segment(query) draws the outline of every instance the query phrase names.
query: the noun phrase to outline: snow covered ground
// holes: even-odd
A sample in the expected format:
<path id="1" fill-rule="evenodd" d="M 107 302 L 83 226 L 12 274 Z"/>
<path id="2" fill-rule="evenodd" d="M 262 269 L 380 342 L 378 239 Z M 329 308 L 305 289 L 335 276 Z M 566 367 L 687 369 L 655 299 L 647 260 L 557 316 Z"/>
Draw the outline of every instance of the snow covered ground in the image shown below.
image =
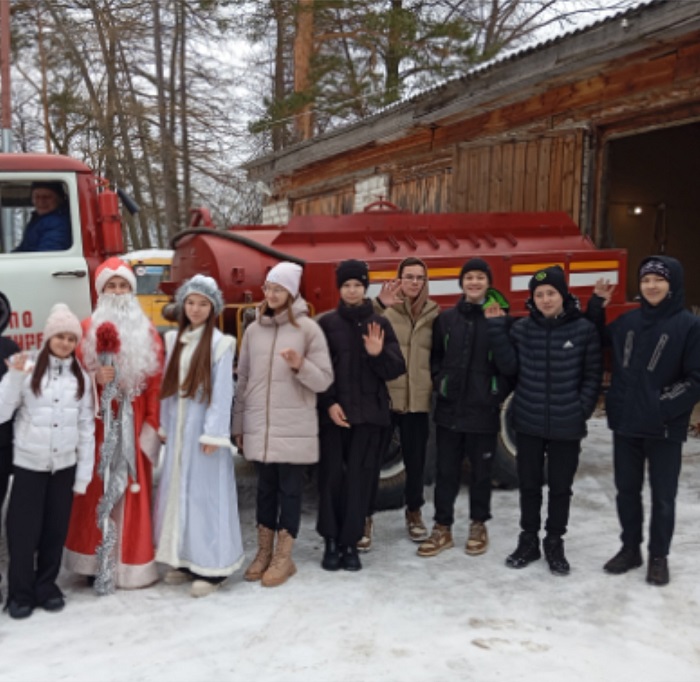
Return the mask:
<path id="1" fill-rule="evenodd" d="M 458 499 L 455 532 L 456 547 L 433 559 L 421 559 L 405 535 L 401 510 L 384 512 L 376 517 L 375 548 L 363 557 L 364 569 L 359 574 L 324 572 L 320 567 L 321 543 L 314 530 L 314 492 L 307 495 L 300 538 L 295 553 L 299 573 L 283 587 L 269 589 L 242 581 L 242 570 L 218 592 L 199 601 L 189 596 L 187 587 L 159 586 L 100 598 L 71 574 L 59 579 L 67 597 L 67 608 L 59 615 L 38 611 L 26 621 L 13 621 L 5 614 L 0 615 L 0 681 L 19 680 L 166 680 L 170 682 L 207 680 L 296 681 L 365 681 L 491 680 L 689 682 L 700 681 L 700 525 L 700 440 L 690 439 L 685 449 L 669 587 L 659 588 L 646 585 L 644 568 L 619 577 L 603 574 L 601 566 L 618 548 L 609 436 L 603 420 L 593 420 L 577 478 L 566 551 L 573 569 L 569 578 L 553 577 L 542 560 L 519 572 L 506 568 L 502 562 L 515 545 L 518 531 L 517 492 L 494 491 L 489 553 L 473 559 L 462 552 L 468 524 L 466 489 Z M 249 558 L 254 554 L 254 480 L 243 474 L 239 479 L 242 519 Z M 0 563 L 5 574 L 6 557 Z"/>

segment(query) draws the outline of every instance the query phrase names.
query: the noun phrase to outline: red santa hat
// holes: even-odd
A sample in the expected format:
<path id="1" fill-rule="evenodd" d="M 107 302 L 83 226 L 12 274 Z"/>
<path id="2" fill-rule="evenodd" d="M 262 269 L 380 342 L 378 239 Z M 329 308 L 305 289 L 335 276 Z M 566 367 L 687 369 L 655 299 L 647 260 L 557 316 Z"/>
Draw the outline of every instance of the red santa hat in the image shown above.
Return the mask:
<path id="1" fill-rule="evenodd" d="M 95 287 L 98 294 L 102 293 L 108 281 L 112 278 L 116 276 L 123 278 L 129 283 L 133 292 L 136 293 L 136 279 L 133 271 L 130 265 L 117 257 L 110 257 L 96 269 Z"/>

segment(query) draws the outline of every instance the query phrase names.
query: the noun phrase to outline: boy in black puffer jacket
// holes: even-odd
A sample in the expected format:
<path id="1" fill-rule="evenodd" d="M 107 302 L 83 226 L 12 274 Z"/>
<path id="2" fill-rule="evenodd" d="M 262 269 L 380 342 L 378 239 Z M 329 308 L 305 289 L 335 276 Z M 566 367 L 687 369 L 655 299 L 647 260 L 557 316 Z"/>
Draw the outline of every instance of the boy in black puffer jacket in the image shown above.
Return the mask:
<path id="1" fill-rule="evenodd" d="M 641 307 L 618 318 L 605 331 L 604 340 L 612 346 L 612 376 L 606 402 L 608 423 L 614 434 L 614 465 L 618 515 L 622 529 L 622 549 L 603 567 L 607 573 L 620 574 L 642 565 L 643 513 L 642 496 L 645 462 L 649 460 L 649 477 L 652 493 L 647 582 L 654 585 L 666 585 L 670 579 L 667 559 L 674 529 L 676 497 L 681 466 L 682 444 L 686 439 L 692 409 L 700 399 L 700 319 L 684 309 L 683 268 L 676 259 L 665 256 L 652 256 L 643 260 L 639 269 Z M 598 282 L 588 311 L 604 327 L 604 301 L 613 291 Z"/>
<path id="2" fill-rule="evenodd" d="M 485 523 L 491 518 L 491 475 L 500 422 L 500 406 L 509 393 L 510 385 L 493 360 L 484 309 L 494 305 L 505 313 L 509 305 L 501 293 L 492 288 L 492 274 L 487 262 L 473 257 L 462 266 L 459 282 L 464 294 L 454 307 L 442 312 L 434 321 L 431 357 L 431 372 L 437 396 L 435 413 L 437 452 L 436 480 L 434 493 L 435 521 L 430 537 L 420 545 L 417 555 L 430 558 L 453 546 L 452 530 L 455 503 L 459 490 L 463 458 L 468 457 L 470 464 L 469 503 L 471 524 L 464 552 L 473 556 L 483 554 L 488 549 L 488 536 Z"/>
<path id="3" fill-rule="evenodd" d="M 518 455 L 517 462 L 520 485 L 521 531 L 517 548 L 505 561 L 510 568 L 522 568 L 541 557 L 539 537 L 544 465 L 546 456 L 549 491 L 547 520 L 545 526 L 547 533 L 543 546 L 550 569 L 555 575 L 568 575 L 570 568 L 564 553 L 563 536 L 567 530 L 573 481 L 578 465 L 581 441 L 587 433 L 586 422 L 594 410 L 600 391 L 602 364 L 599 336 L 594 324 L 582 316 L 577 299 L 569 293 L 564 272 L 558 265 L 536 272 L 530 282 L 529 316 L 514 323 L 508 333 L 504 318 L 493 307 L 486 310 L 494 355 L 499 365 L 509 374 L 518 374 L 513 403 L 513 415 Z"/>

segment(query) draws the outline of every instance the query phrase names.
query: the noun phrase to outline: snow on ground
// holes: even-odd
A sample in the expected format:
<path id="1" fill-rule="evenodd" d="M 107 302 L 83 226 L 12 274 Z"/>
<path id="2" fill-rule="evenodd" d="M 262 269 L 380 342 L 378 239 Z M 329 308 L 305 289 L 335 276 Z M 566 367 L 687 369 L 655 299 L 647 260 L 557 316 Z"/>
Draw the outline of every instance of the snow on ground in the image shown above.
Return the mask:
<path id="1" fill-rule="evenodd" d="M 74 576 L 62 574 L 60 581 L 68 599 L 65 611 L 56 615 L 37 610 L 27 621 L 13 621 L 5 614 L 0 615 L 0 680 L 170 681 L 229 680 L 328 682 L 464 680 L 600 681 L 693 682 L 700 680 L 700 586 L 697 578 L 700 559 L 700 440 L 690 439 L 685 449 L 677 518 L 677 531 L 670 560 L 672 583 L 663 589 L 646 585 L 644 568 L 619 577 L 604 574 L 600 567 L 619 548 L 609 436 L 603 420 L 593 420 L 577 477 L 567 549 L 573 572 L 568 578 L 551 576 L 543 560 L 517 572 L 502 565 L 518 534 L 517 491 L 494 491 L 490 551 L 481 557 L 469 557 L 462 552 L 468 525 L 467 493 L 463 487 L 457 505 L 454 548 L 432 559 L 421 559 L 405 535 L 402 510 L 378 514 L 374 549 L 363 557 L 364 569 L 359 573 L 327 573 L 319 567 L 322 545 L 314 530 L 315 497 L 311 489 L 306 496 L 301 535 L 295 553 L 299 573 L 283 587 L 269 589 L 242 581 L 242 570 L 218 592 L 199 601 L 190 597 L 186 586 L 157 586 L 101 598 Z M 239 477 L 242 519 L 249 560 L 254 554 L 254 480 L 243 468 Z M 427 516 L 432 514 L 432 489 L 427 489 Z"/>

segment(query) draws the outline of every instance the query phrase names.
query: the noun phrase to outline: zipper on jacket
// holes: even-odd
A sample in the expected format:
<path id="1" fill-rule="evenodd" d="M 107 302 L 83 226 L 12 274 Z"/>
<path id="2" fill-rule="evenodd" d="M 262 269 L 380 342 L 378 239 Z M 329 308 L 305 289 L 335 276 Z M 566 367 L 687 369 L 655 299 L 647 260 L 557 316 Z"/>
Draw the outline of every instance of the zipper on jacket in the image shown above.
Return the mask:
<path id="1" fill-rule="evenodd" d="M 546 413 L 545 432 L 545 437 L 548 438 L 550 434 L 550 415 L 551 385 L 550 350 L 551 352 L 551 325 L 548 323 L 546 334 L 546 379 L 545 384 L 546 388 L 545 392 L 546 406 L 545 415 Z"/>
<path id="2" fill-rule="evenodd" d="M 265 463 L 267 457 L 269 440 L 270 418 L 270 399 L 272 383 L 272 369 L 274 360 L 276 343 L 276 339 L 279 327 L 275 323 L 273 341 L 271 348 L 270 356 L 268 366 L 268 376 L 266 402 L 266 422 L 263 457 L 263 463 Z"/>
<path id="3" fill-rule="evenodd" d="M 653 354 L 647 366 L 647 370 L 651 372 L 655 369 L 659 361 L 664 348 L 667 343 L 669 339 L 669 335 L 665 333 L 660 336 Z"/>

